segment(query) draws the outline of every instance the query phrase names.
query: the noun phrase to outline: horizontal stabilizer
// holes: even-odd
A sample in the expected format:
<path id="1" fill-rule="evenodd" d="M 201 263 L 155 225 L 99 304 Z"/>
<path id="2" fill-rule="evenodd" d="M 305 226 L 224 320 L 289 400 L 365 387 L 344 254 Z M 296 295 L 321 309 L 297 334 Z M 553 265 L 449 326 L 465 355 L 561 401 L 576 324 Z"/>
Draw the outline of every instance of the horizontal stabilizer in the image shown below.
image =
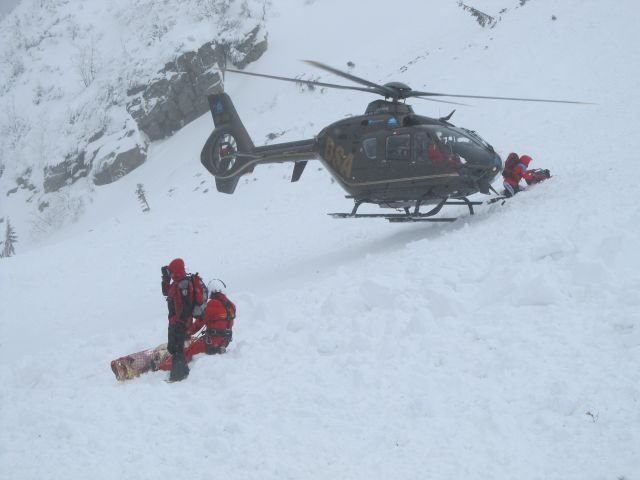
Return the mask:
<path id="1" fill-rule="evenodd" d="M 292 175 L 291 182 L 297 182 L 300 178 L 303 172 L 305 167 L 306 167 L 307 161 L 304 161 L 300 162 L 296 162 L 294 166 L 293 174 Z"/>

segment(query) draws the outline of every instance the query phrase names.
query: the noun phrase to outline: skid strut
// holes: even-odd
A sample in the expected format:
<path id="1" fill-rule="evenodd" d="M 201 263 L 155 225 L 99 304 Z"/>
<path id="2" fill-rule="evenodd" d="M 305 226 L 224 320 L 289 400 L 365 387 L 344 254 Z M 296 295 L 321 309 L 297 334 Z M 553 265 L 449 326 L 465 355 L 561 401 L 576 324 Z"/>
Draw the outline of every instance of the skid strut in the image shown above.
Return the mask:
<path id="1" fill-rule="evenodd" d="M 480 205 L 484 202 L 472 201 L 465 197 L 459 199 L 452 200 L 445 198 L 436 204 L 432 209 L 427 212 L 421 213 L 420 209 L 423 199 L 418 200 L 413 210 L 408 207 L 404 207 L 404 213 L 357 214 L 357 209 L 364 203 L 379 203 L 364 199 L 356 200 L 353 208 L 350 213 L 329 213 L 334 218 L 383 218 L 395 223 L 410 222 L 454 222 L 456 218 L 445 217 L 431 218 L 440 212 L 445 205 L 466 205 L 471 215 L 474 215 L 473 205 Z"/>

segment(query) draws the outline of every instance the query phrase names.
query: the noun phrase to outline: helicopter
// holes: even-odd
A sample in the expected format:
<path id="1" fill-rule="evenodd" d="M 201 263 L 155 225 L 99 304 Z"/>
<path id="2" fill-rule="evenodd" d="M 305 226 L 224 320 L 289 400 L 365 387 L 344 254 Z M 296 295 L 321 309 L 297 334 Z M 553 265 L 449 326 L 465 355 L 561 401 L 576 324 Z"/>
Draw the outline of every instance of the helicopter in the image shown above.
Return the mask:
<path id="1" fill-rule="evenodd" d="M 291 183 L 299 180 L 309 160 L 319 160 L 355 203 L 350 212 L 329 214 L 336 218 L 384 218 L 391 222 L 448 222 L 456 218 L 435 217 L 446 205 L 466 205 L 473 216 L 475 206 L 484 202 L 469 200 L 470 195 L 497 193 L 491 184 L 503 167 L 502 159 L 491 145 L 472 130 L 456 126 L 449 122 L 455 110 L 445 117 L 433 118 L 416 114 L 405 99 L 414 98 L 461 105 L 455 102 L 433 98 L 443 97 L 581 104 L 586 103 L 575 101 L 451 94 L 417 91 L 400 82 L 392 82 L 381 85 L 313 60 L 302 60 L 307 64 L 344 78 L 358 85 L 343 85 L 229 69 L 224 71 L 233 73 L 314 86 L 365 92 L 382 96 L 368 104 L 364 114 L 341 119 L 323 128 L 314 138 L 264 146 L 255 146 L 240 118 L 230 97 L 225 92 L 207 96 L 215 127 L 206 141 L 201 152 L 201 164 L 214 176 L 217 191 L 233 195 L 241 176 L 252 172 L 257 165 L 294 162 Z M 373 204 L 394 211 L 385 213 L 357 213 L 361 204 Z M 428 211 L 421 211 L 422 206 L 430 206 Z"/>

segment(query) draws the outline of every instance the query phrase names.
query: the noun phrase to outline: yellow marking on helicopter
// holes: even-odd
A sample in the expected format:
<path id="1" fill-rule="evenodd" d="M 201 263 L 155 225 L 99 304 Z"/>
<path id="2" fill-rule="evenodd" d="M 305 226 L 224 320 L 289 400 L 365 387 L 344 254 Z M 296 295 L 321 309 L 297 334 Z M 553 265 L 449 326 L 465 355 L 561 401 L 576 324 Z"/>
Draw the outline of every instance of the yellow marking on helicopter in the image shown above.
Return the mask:
<path id="1" fill-rule="evenodd" d="M 324 159 L 330 164 L 344 177 L 349 178 L 351 175 L 353 159 L 353 153 L 346 155 L 343 146 L 337 146 L 331 137 L 328 137 L 326 142 Z"/>
<path id="2" fill-rule="evenodd" d="M 394 178 L 395 179 L 389 178 L 375 181 L 359 182 L 343 182 L 346 184 L 354 186 L 361 186 L 380 185 L 384 184 L 405 183 L 415 183 L 420 181 L 425 180 L 440 178 L 455 177 L 459 177 L 460 175 L 454 172 L 455 173 L 447 173 L 441 174 L 427 175 L 416 177 Z"/>

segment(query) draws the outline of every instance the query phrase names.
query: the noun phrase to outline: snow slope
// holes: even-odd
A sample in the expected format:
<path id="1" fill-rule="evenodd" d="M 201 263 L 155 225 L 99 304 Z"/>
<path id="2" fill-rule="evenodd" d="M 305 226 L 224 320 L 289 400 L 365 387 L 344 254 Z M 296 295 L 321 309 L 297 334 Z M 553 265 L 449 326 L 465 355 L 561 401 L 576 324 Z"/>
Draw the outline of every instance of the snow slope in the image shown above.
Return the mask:
<path id="1" fill-rule="evenodd" d="M 474 6 L 493 14 L 508 7 L 495 29 L 484 30 L 454 2 L 407 2 L 416 14 L 389 13 L 382 2 L 290 1 L 275 4 L 268 20 L 270 51 L 251 69 L 278 75 L 304 74 L 339 84 L 340 80 L 308 68 L 295 59 L 312 58 L 341 68 L 354 61 L 354 74 L 380 83 L 398 79 L 416 88 L 453 93 L 519 95 L 594 101 L 593 107 L 470 101 L 475 107 L 456 107 L 455 124 L 475 128 L 505 156 L 511 150 L 532 154 L 535 166 L 550 167 L 555 177 L 503 205 L 482 206 L 472 218 L 461 208 L 448 211 L 462 216 L 452 224 L 391 225 L 383 221 L 337 221 L 324 214 L 352 207 L 320 165 L 309 165 L 299 183 L 289 184 L 290 166 L 262 167 L 241 182 L 233 197 L 219 194 L 197 159 L 213 122 L 205 115 L 168 140 L 153 145 L 149 162 L 118 182 L 96 190 L 93 202 L 77 223 L 0 261 L 0 477 L 15 479 L 136 479 L 145 478 L 324 479 L 329 478 L 634 479 L 640 477 L 640 337 L 639 210 L 633 173 L 637 159 L 639 42 L 633 31 L 640 7 L 628 0 L 609 5 L 593 0 L 479 2 Z M 224 279 L 239 310 L 234 341 L 225 357 L 196 357 L 188 381 L 168 385 L 159 371 L 119 385 L 109 370 L 109 360 L 165 341 L 167 308 L 160 294 L 160 266 L 181 255 L 189 270 Z M 301 92 L 296 86 L 227 75 L 227 89 L 258 145 L 268 133 L 285 131 L 282 141 L 310 137 L 335 118 L 363 110 L 369 97 L 354 92 Z M 414 101 L 415 109 L 424 114 L 448 113 L 450 106 Z M 143 182 L 152 211 L 143 214 L 133 192 Z M 383 34 L 377 28 L 396 16 L 399 27 Z"/>
<path id="2" fill-rule="evenodd" d="M 233 44 L 260 25 L 268 0 L 162 0 L 111 0 L 107 2 L 87 2 L 83 0 L 24 0 L 6 17 L 0 20 L 0 184 L 3 200 L 0 204 L 0 218 L 9 217 L 13 226 L 24 240 L 37 241 L 82 215 L 102 172 L 119 161 L 117 155 L 132 150 L 145 152 L 148 140 L 127 109 L 133 111 L 132 102 L 141 101 L 130 92 L 157 82 L 166 64 L 213 41 L 231 44 L 230 56 L 234 57 Z M 60 189 L 55 178 L 67 168 L 67 181 L 73 180 L 73 188 Z"/>
<path id="3" fill-rule="evenodd" d="M 1 19 L 9 13 L 19 2 L 19 0 L 3 0 L 0 4 L 0 19 Z"/>

